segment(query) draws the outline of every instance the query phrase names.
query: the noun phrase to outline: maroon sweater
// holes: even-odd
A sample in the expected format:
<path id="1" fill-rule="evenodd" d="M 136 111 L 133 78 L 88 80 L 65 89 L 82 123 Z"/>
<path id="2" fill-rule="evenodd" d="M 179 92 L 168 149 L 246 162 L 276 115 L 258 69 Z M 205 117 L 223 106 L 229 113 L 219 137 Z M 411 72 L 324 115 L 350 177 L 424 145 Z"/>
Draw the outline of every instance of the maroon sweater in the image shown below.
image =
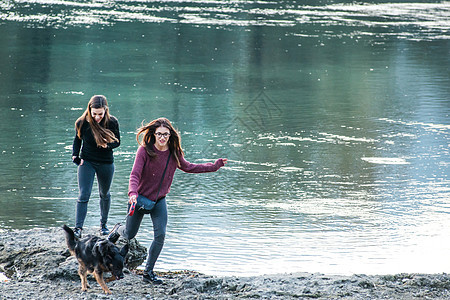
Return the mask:
<path id="1" fill-rule="evenodd" d="M 137 152 L 135 160 L 130 176 L 129 183 L 129 189 L 128 196 L 137 195 L 138 194 L 155 201 L 157 196 L 159 186 L 166 164 L 169 153 L 169 151 L 159 151 L 153 145 L 153 149 L 157 155 L 157 157 L 151 160 L 144 147 L 140 146 Z M 161 187 L 158 198 L 165 196 L 169 193 L 170 189 L 176 169 L 178 168 L 187 173 L 204 173 L 217 171 L 220 167 L 224 166 L 223 159 L 218 159 L 215 163 L 193 164 L 187 161 L 181 155 L 179 158 L 181 167 L 178 167 L 177 162 L 173 154 L 171 155 Z"/>

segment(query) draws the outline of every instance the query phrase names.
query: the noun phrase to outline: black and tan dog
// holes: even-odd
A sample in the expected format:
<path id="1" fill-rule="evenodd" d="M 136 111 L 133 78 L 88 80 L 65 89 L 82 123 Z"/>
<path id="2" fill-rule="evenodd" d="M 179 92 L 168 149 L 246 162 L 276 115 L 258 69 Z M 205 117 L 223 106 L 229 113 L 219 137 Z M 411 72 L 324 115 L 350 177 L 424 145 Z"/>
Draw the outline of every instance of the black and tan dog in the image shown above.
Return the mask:
<path id="1" fill-rule="evenodd" d="M 62 227 L 65 231 L 66 240 L 70 253 L 76 257 L 79 263 L 79 268 L 78 272 L 81 279 L 82 291 L 87 291 L 88 286 L 87 279 L 87 274 L 92 272 L 96 280 L 106 294 L 111 294 L 111 292 L 105 283 L 118 279 L 122 279 L 124 276 L 123 272 L 124 260 L 128 250 L 128 244 L 119 250 L 118 247 L 106 239 L 91 235 L 85 237 L 79 240 L 75 239 L 74 233 L 72 229 L 65 225 Z M 103 277 L 103 272 L 111 272 L 112 276 L 105 281 Z"/>

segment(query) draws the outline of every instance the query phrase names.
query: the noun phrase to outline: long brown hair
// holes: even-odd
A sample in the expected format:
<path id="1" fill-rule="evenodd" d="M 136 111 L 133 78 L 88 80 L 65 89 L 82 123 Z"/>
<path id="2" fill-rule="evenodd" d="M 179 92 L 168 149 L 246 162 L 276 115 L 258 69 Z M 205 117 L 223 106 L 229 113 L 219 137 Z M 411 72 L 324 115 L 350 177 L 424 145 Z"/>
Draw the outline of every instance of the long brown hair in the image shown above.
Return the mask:
<path id="1" fill-rule="evenodd" d="M 156 140 L 155 135 L 156 129 L 162 126 L 170 130 L 170 134 L 168 143 L 169 149 L 175 158 L 177 162 L 178 166 L 180 166 L 179 155 L 183 156 L 184 153 L 181 147 L 181 139 L 178 132 L 174 128 L 169 120 L 165 118 L 159 118 L 152 121 L 146 125 L 142 125 L 138 130 L 136 138 L 137 142 L 142 146 L 145 147 L 146 151 L 151 159 L 155 158 L 157 155 L 153 149 L 153 145 L 155 144 Z M 141 134 L 143 136 L 142 141 L 140 138 Z"/>
<path id="2" fill-rule="evenodd" d="M 118 141 L 113 132 L 107 128 L 111 118 L 106 97 L 102 95 L 96 95 L 92 96 L 84 113 L 77 119 L 75 123 L 75 127 L 77 132 L 77 136 L 81 139 L 81 128 L 86 120 L 90 126 L 97 145 L 100 146 L 109 143 L 113 142 Z M 102 120 L 98 124 L 92 116 L 91 111 L 92 108 L 96 109 L 101 108 L 105 108 L 105 114 Z"/>

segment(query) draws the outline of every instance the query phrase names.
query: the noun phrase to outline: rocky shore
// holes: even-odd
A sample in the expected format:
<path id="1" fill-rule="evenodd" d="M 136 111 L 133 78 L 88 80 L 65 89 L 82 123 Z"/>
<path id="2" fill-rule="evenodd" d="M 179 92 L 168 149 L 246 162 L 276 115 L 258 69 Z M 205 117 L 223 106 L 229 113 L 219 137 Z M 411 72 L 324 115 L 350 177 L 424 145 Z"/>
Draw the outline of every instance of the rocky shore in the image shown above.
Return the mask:
<path id="1" fill-rule="evenodd" d="M 450 299 L 450 276 L 446 274 L 404 274 L 371 276 L 361 275 L 345 276 L 304 273 L 281 274 L 250 277 L 220 277 L 206 275 L 191 271 L 158 273 L 165 282 L 161 285 L 143 284 L 140 274 L 134 269 L 144 260 L 147 250 L 133 239 L 124 279 L 108 283 L 113 295 L 105 295 L 93 277 L 89 277 L 90 290 L 81 293 L 81 286 L 77 271 L 78 265 L 76 261 L 67 251 L 62 230 L 58 228 L 43 229 L 0 231 L 0 270 L 8 279 L 0 282 L 0 299 L 150 299 L 239 299 L 243 298 L 254 299 Z"/>

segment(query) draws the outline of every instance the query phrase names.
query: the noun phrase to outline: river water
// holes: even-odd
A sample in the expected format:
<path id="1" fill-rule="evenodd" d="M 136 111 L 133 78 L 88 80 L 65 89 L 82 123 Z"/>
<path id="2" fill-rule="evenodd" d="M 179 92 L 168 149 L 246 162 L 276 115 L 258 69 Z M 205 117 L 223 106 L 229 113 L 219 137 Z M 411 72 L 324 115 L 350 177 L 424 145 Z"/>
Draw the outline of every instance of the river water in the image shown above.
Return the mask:
<path id="1" fill-rule="evenodd" d="M 187 160 L 198 163 L 209 162 L 219 157 L 227 157 L 230 163 L 215 174 L 186 174 L 178 170 L 168 199 L 169 223 L 165 246 L 155 270 L 189 269 L 216 275 L 248 275 L 293 272 L 353 273 L 450 272 L 450 232 L 450 76 L 450 1 L 351 2 L 347 1 L 200 1 L 99 1 L 3 0 L 0 5 L 0 230 L 73 225 L 77 192 L 76 168 L 70 160 L 75 121 L 93 94 L 104 94 L 108 97 L 111 113 L 119 119 L 123 143 L 115 152 L 116 173 L 113 181 L 110 226 L 125 219 L 128 180 L 136 149 L 135 132 L 141 123 L 162 116 L 168 117 L 180 131 Z M 86 222 L 86 226 L 99 226 L 98 198 L 95 185 Z M 151 221 L 146 218 L 137 237 L 148 247 L 152 237 Z"/>

